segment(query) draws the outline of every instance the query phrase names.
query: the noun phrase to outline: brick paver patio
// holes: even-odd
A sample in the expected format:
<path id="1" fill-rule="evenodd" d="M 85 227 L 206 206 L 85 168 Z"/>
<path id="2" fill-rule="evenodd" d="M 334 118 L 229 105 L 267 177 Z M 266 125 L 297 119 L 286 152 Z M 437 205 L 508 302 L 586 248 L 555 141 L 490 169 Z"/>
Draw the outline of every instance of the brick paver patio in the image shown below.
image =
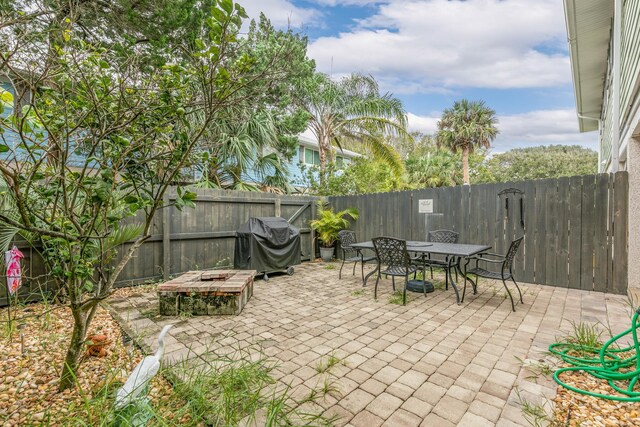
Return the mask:
<path id="1" fill-rule="evenodd" d="M 302 396 L 325 378 L 315 368 L 332 354 L 346 361 L 333 369 L 340 395 L 328 396 L 320 402 L 329 414 L 341 415 L 339 425 L 360 427 L 393 426 L 520 426 L 528 424 L 522 415 L 518 397 L 539 403 L 553 399 L 556 383 L 547 379 L 532 379 L 519 360 L 542 360 L 549 344 L 571 328 L 571 322 L 601 322 L 616 333 L 629 327 L 629 309 L 626 297 L 599 293 L 523 284 L 525 305 L 516 305 L 517 312 L 513 313 L 502 285 L 481 279 L 477 295 L 468 294 L 463 306 L 456 305 L 453 290 L 438 289 L 429 295 L 412 294 L 406 306 L 390 304 L 391 279 L 380 281 L 378 301 L 374 301 L 372 282 L 363 290 L 358 274 L 353 278 L 349 271 L 338 281 L 338 268 L 330 269 L 319 263 L 306 263 L 297 267 L 294 276 L 272 276 L 269 282 L 257 281 L 252 298 L 239 316 L 149 319 L 143 313 L 158 306 L 153 292 L 110 301 L 112 311 L 130 333 L 140 338 L 141 346 L 155 348 L 156 335 L 164 324 L 176 323 L 167 340 L 166 359 L 169 363 L 184 358 L 194 358 L 213 346 L 251 346 L 260 341 L 266 354 L 280 363 L 274 374 L 282 383 L 291 384 L 295 393 Z"/>

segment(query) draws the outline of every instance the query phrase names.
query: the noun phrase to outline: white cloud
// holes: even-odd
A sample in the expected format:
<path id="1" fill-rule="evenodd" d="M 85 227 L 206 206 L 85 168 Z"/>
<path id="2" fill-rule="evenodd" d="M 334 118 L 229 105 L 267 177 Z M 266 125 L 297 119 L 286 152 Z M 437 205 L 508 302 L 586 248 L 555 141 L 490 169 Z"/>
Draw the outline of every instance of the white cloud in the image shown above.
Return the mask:
<path id="1" fill-rule="evenodd" d="M 388 4 L 394 2 L 390 0 L 328 0 L 311 0 L 315 3 L 324 6 L 328 6 L 332 7 L 337 6 L 343 6 L 347 5 L 352 6 L 352 5 L 359 6 L 365 6 L 379 4 Z"/>
<path id="2" fill-rule="evenodd" d="M 436 132 L 437 128 L 437 123 L 441 116 L 419 116 L 412 113 L 407 113 L 408 127 L 409 131 L 419 131 L 426 134 L 432 134 Z"/>
<path id="3" fill-rule="evenodd" d="M 580 133 L 578 127 L 578 120 L 574 109 L 558 109 L 556 110 L 541 110 L 518 114 L 498 116 L 499 122 L 500 134 L 496 140 L 495 151 L 505 151 L 512 148 L 524 147 L 532 145 L 546 145 L 551 144 L 572 145 L 579 144 L 596 150 L 598 137 L 598 132 Z"/>
<path id="4" fill-rule="evenodd" d="M 578 129 L 578 122 L 574 109 L 558 109 L 556 110 L 540 110 L 517 114 L 505 115 L 498 115 L 498 126 L 500 133 L 494 142 L 492 151 L 496 153 L 503 152 L 515 148 L 523 148 L 528 146 L 558 144 L 563 145 L 581 145 L 596 150 L 598 137 L 596 132 L 580 133 Z M 409 129 L 413 131 L 420 131 L 424 133 L 434 133 L 437 129 L 437 122 L 441 115 L 420 116 L 410 113 L 408 115 Z"/>
<path id="5" fill-rule="evenodd" d="M 301 28 L 309 26 L 317 26 L 321 23 L 322 14 L 318 9 L 298 7 L 288 0 L 247 0 L 240 2 L 246 10 L 250 18 L 257 19 L 262 11 L 271 21 L 274 26 L 281 28 L 289 27 L 296 28 Z"/>
<path id="6" fill-rule="evenodd" d="M 384 89 L 399 93 L 427 93 L 438 89 L 456 87 L 512 88 L 552 87 L 570 82 L 569 58 L 564 51 L 566 44 L 562 0 L 479 0 L 457 1 L 433 0 L 395 2 L 378 6 L 376 14 L 359 22 L 352 32 L 344 32 L 334 37 L 321 37 L 309 45 L 309 56 L 315 59 L 319 70 L 336 74 L 358 71 L 372 74 L 381 81 Z"/>

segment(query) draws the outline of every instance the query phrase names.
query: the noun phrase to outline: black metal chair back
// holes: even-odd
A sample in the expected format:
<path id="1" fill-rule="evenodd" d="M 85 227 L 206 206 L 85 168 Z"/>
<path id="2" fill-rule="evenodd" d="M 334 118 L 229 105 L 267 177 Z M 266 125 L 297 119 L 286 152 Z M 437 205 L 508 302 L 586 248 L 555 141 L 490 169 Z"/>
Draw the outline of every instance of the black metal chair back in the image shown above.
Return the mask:
<path id="1" fill-rule="evenodd" d="M 356 233 L 352 231 L 346 230 L 341 230 L 338 235 L 340 242 L 340 246 L 342 250 L 346 250 L 348 251 L 353 250 L 351 247 L 352 244 L 356 243 Z"/>
<path id="2" fill-rule="evenodd" d="M 407 251 L 406 242 L 405 240 L 389 237 L 378 237 L 372 239 L 378 261 L 380 265 L 408 268 L 411 263 L 409 255 Z"/>
<path id="3" fill-rule="evenodd" d="M 429 242 L 440 243 L 457 243 L 459 237 L 459 233 L 451 230 L 436 230 L 432 231 L 429 231 L 427 235 L 427 239 Z"/>
<path id="4" fill-rule="evenodd" d="M 512 265 L 520 245 L 522 242 L 524 237 L 520 237 L 512 242 L 505 257 L 502 269 L 510 271 L 512 270 Z"/>

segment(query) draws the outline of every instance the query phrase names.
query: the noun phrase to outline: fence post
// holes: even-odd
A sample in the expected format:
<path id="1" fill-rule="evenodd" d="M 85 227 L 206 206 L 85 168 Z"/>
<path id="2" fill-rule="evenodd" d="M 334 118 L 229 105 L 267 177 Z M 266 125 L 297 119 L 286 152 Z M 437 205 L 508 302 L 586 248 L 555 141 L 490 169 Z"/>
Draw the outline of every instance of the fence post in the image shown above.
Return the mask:
<path id="1" fill-rule="evenodd" d="M 170 209 L 168 206 L 170 202 L 170 198 L 168 194 L 163 195 L 162 227 L 163 233 L 162 247 L 163 259 L 163 280 L 167 281 L 170 277 L 170 247 L 171 243 L 170 232 Z"/>
<path id="2" fill-rule="evenodd" d="M 276 197 L 274 201 L 275 209 L 275 217 L 281 217 L 281 199 L 278 197 Z"/>
<path id="3" fill-rule="evenodd" d="M 316 257 L 315 252 L 315 232 L 312 227 L 310 233 L 310 246 L 311 244 L 310 253 L 310 261 L 314 261 Z M 313 202 L 315 201 L 311 201 L 311 220 L 312 220 L 316 218 L 316 203 Z"/>

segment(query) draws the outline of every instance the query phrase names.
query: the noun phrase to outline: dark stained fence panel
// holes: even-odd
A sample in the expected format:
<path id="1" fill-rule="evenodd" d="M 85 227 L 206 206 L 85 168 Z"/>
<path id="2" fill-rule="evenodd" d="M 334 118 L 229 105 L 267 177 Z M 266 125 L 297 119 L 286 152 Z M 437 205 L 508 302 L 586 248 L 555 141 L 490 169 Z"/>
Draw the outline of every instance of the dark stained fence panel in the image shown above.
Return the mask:
<path id="1" fill-rule="evenodd" d="M 618 172 L 614 174 L 613 195 L 613 219 L 612 223 L 613 233 L 613 283 L 610 292 L 622 294 L 626 293 L 628 282 L 627 270 L 628 264 L 628 226 L 629 222 L 628 201 L 628 177 L 626 172 Z"/>
<path id="2" fill-rule="evenodd" d="M 555 283 L 560 287 L 567 287 L 569 280 L 569 228 L 570 202 L 569 198 L 570 194 L 570 187 L 569 178 L 561 178 L 557 180 L 557 200 L 558 206 L 556 214 L 557 219 L 556 240 L 556 270 Z"/>
<path id="3" fill-rule="evenodd" d="M 179 211 L 172 206 L 160 210 L 154 219 L 151 230 L 151 238 L 142 245 L 124 268 L 116 285 L 121 286 L 158 280 L 193 269 L 202 269 L 228 265 L 233 263 L 236 229 L 250 217 L 275 216 L 277 210 L 284 219 L 293 219 L 292 223 L 301 230 L 301 248 L 303 261 L 311 258 L 312 242 L 309 222 L 312 218 L 312 207 L 319 198 L 311 196 L 289 196 L 261 193 L 199 189 L 195 208 Z M 35 250 L 29 248 L 27 244 L 18 242 L 20 248 L 26 256 L 24 262 L 25 281 L 19 296 L 22 301 L 39 300 L 43 292 L 53 292 L 52 286 L 44 281 L 45 270 L 41 259 Z M 3 276 L 0 280 L 0 307 L 7 304 L 6 281 Z M 125 223 L 142 223 L 142 216 L 125 219 Z M 118 251 L 118 261 L 127 248 L 125 243 Z M 175 193 L 168 195 L 167 199 L 170 204 L 175 201 Z"/>
<path id="4" fill-rule="evenodd" d="M 582 269 L 582 231 L 581 233 L 583 207 L 582 202 L 582 177 L 578 176 L 569 178 L 570 184 L 570 193 L 569 198 L 570 202 L 569 211 L 569 281 L 568 288 L 580 289 L 581 284 L 580 277 Z"/>
<path id="5" fill-rule="evenodd" d="M 505 253 L 513 239 L 524 235 L 525 239 L 514 264 L 515 277 L 520 281 L 569 288 L 624 294 L 627 288 L 628 192 L 627 172 L 565 178 L 416 190 L 398 193 L 383 193 L 355 196 L 330 197 L 329 201 L 337 211 L 353 206 L 360 210 L 360 219 L 351 226 L 360 240 L 368 240 L 377 236 L 387 235 L 410 239 L 423 239 L 429 230 L 450 229 L 460 232 L 460 242 L 491 245 L 494 252 Z M 420 199 L 433 199 L 435 215 L 418 214 L 418 204 Z M 498 192 L 510 188 L 522 190 L 524 228 L 521 223 L 520 196 L 513 193 L 499 197 Z M 505 197 L 509 197 L 509 208 L 507 213 Z"/>
<path id="6" fill-rule="evenodd" d="M 596 176 L 590 175 L 583 177 L 582 196 L 582 225 L 581 230 L 582 234 L 581 261 L 580 288 L 583 290 L 593 290 L 594 237 L 596 218 L 590 213 L 595 212 L 595 200 Z"/>

